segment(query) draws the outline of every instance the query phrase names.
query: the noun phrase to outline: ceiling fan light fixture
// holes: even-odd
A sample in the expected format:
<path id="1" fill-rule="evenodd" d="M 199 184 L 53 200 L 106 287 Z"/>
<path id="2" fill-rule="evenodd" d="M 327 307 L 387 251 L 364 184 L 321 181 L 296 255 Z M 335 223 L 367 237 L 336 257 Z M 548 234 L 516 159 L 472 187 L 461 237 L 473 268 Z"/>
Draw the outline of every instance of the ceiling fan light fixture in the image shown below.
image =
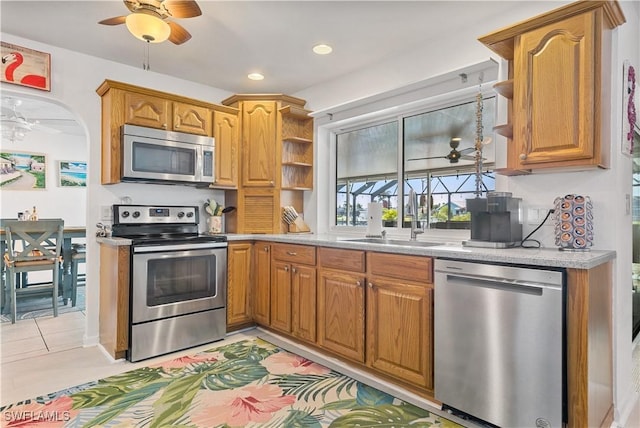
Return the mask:
<path id="1" fill-rule="evenodd" d="M 140 12 L 132 13 L 127 16 L 125 21 L 127 29 L 129 30 L 132 35 L 140 40 L 151 43 L 160 43 L 166 41 L 169 37 L 171 33 L 171 28 L 168 23 L 153 14 L 148 13 Z"/>

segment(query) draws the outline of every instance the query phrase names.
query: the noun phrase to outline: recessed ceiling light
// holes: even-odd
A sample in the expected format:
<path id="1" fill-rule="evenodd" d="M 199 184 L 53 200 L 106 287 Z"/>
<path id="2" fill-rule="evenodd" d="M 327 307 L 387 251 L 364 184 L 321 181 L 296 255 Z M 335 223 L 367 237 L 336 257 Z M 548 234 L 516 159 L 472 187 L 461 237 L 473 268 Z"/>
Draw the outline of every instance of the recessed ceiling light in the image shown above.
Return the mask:
<path id="1" fill-rule="evenodd" d="M 265 79 L 264 78 L 264 75 L 263 75 L 259 73 L 250 73 L 247 77 L 252 80 L 256 80 L 256 81 Z"/>
<path id="2" fill-rule="evenodd" d="M 324 44 L 318 44 L 313 47 L 313 52 L 314 52 L 319 55 L 324 55 L 328 54 L 332 52 L 332 47 L 328 45 Z"/>

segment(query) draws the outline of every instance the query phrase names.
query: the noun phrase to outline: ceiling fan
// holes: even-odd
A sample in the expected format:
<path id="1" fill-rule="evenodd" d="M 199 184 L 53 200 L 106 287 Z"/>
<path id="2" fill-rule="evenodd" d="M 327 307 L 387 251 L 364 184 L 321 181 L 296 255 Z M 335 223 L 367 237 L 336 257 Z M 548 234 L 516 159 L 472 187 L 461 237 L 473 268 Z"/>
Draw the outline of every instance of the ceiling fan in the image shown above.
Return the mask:
<path id="1" fill-rule="evenodd" d="M 457 149 L 460 143 L 461 138 L 452 138 L 449 144 L 452 149 L 447 155 L 441 156 L 436 156 L 416 158 L 408 159 L 410 161 L 430 159 L 448 159 L 450 163 L 458 163 L 459 159 L 468 160 L 475 160 L 475 156 L 471 156 L 468 154 L 475 152 L 475 148 L 473 147 L 466 148 L 459 151 Z"/>
<path id="2" fill-rule="evenodd" d="M 161 43 L 167 39 L 177 45 L 187 42 L 192 36 L 186 29 L 168 18 L 188 18 L 200 16 L 202 12 L 195 0 L 123 0 L 127 8 L 132 12 L 128 15 L 110 18 L 99 21 L 99 24 L 108 25 L 116 25 L 125 24 L 131 33 L 137 38 L 149 43 Z"/>
<path id="3" fill-rule="evenodd" d="M 23 139 L 28 132 L 33 131 L 39 131 L 52 134 L 60 133 L 60 131 L 40 124 L 38 120 L 29 120 L 16 109 L 22 104 L 22 100 L 5 96 L 2 101 L 2 108 L 0 116 L 0 122 L 2 126 L 2 137 L 6 138 L 12 142 Z"/>

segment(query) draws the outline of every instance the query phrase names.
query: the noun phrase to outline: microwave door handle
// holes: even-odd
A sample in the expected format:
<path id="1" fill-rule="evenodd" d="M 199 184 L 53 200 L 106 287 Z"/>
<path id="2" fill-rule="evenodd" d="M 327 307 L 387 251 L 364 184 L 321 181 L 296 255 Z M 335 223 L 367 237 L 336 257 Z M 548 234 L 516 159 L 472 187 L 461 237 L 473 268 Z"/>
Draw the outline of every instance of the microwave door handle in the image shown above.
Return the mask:
<path id="1" fill-rule="evenodd" d="M 203 176 L 203 170 L 204 164 L 203 160 L 204 154 L 203 146 L 199 145 L 196 148 L 196 162 L 195 181 L 198 182 L 204 181 Z"/>

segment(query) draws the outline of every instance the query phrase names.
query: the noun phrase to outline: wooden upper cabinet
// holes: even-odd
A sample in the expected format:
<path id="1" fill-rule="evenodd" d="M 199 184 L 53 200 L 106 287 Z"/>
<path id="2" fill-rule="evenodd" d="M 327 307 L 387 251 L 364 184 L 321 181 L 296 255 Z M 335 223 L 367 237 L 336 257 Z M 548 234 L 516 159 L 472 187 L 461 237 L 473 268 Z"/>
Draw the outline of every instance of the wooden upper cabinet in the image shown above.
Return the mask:
<path id="1" fill-rule="evenodd" d="M 277 177 L 276 173 L 277 161 L 276 138 L 277 105 L 275 101 L 244 101 L 242 109 L 242 143 L 243 147 L 242 160 L 242 182 L 243 186 L 273 187 L 277 186 Z"/>
<path id="2" fill-rule="evenodd" d="M 234 114 L 216 110 L 213 114 L 213 134 L 216 146 L 215 153 L 215 186 L 237 188 L 238 184 L 239 150 L 239 123 L 238 114 Z"/>
<path id="3" fill-rule="evenodd" d="M 212 114 L 209 108 L 189 104 L 180 102 L 173 102 L 173 130 L 181 132 L 206 136 L 212 136 Z"/>
<path id="4" fill-rule="evenodd" d="M 96 91 L 101 98 L 102 113 L 101 184 L 113 184 L 121 182 L 122 170 L 122 144 L 121 129 L 124 124 L 129 124 L 146 127 L 206 136 L 213 136 L 214 132 L 212 111 L 219 110 L 230 115 L 228 125 L 236 130 L 223 131 L 220 138 L 223 145 L 237 145 L 237 117 L 238 112 L 236 108 L 212 104 L 207 102 L 105 79 Z M 219 168 L 225 175 L 221 186 L 234 187 L 228 183 L 233 170 L 237 176 L 237 161 L 225 164 Z M 231 157 L 222 156 L 223 162 Z M 235 115 L 235 121 L 231 119 Z"/>
<path id="5" fill-rule="evenodd" d="M 163 98 L 135 92 L 124 92 L 124 110 L 125 114 L 124 123 L 160 129 L 172 129 L 171 101 Z"/>
<path id="6" fill-rule="evenodd" d="M 611 132 L 608 101 L 611 97 L 611 30 L 626 21 L 616 1 L 578 1 L 502 30 L 483 36 L 479 40 L 507 60 L 509 80 L 495 85 L 496 92 L 507 98 L 508 124 L 497 126 L 495 131 L 508 138 L 506 169 L 496 171 L 511 175 L 538 170 L 609 168 Z"/>

